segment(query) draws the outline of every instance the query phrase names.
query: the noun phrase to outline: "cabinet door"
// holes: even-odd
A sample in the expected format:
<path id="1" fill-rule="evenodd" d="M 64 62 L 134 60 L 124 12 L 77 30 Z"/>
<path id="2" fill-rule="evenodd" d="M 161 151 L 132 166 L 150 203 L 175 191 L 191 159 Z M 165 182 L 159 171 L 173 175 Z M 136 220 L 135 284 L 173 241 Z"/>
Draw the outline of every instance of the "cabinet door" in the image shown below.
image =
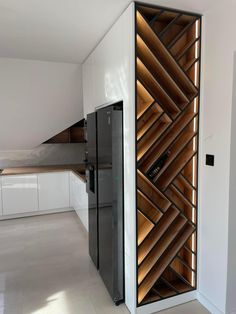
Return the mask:
<path id="1" fill-rule="evenodd" d="M 74 208 L 81 221 L 86 229 L 87 231 L 88 229 L 88 195 L 86 191 L 86 183 L 79 178 L 78 176 L 73 173 L 70 173 L 70 206 Z"/>
<path id="2" fill-rule="evenodd" d="M 7 215 L 20 213 L 31 212 L 38 210 L 38 204 L 37 181 L 37 175 L 14 175 L 10 176 L 2 176 L 2 197 L 3 211 L 3 215 Z"/>
<path id="3" fill-rule="evenodd" d="M 56 173 L 46 173 L 38 175 L 39 197 L 39 209 L 42 210 L 56 209 L 69 207 L 69 172 L 58 172 Z"/>

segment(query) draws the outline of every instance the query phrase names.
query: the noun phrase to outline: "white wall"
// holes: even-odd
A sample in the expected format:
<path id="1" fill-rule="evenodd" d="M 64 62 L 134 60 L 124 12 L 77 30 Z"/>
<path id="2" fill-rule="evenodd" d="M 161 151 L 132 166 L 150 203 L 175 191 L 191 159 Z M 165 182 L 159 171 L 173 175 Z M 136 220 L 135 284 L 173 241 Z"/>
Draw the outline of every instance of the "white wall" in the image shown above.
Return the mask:
<path id="1" fill-rule="evenodd" d="M 200 174 L 199 172 L 200 187 L 199 196 L 200 200 L 199 209 L 199 299 L 210 309 L 212 313 L 226 313 L 226 300 L 228 249 L 229 194 L 230 149 L 231 112 L 232 96 L 233 62 L 233 52 L 236 48 L 236 39 L 235 35 L 236 23 L 234 13 L 236 8 L 236 4 L 232 2 L 225 7 L 224 3 L 220 6 L 210 10 L 204 14 L 203 51 L 203 70 L 204 78 L 202 82 L 203 86 L 203 95 L 201 105 L 201 142 L 200 140 L 201 149 Z M 209 167 L 204 165 L 206 153 L 215 154 L 215 167 Z"/>
<path id="2" fill-rule="evenodd" d="M 135 313 L 136 303 L 136 281 L 135 277 L 136 265 L 136 236 L 135 215 L 136 211 L 135 206 L 135 105 L 134 107 L 135 99 L 134 68 L 135 64 L 134 55 L 134 4 L 132 3 L 127 10 L 126 10 L 83 65 L 83 76 L 84 114 L 94 111 L 95 107 L 105 104 L 123 100 L 124 108 L 124 153 L 125 157 L 124 170 L 125 212 L 125 281 L 126 293 L 125 291 L 126 304 L 132 313 Z"/>
<path id="3" fill-rule="evenodd" d="M 228 266 L 227 287 L 226 313 L 236 313 L 236 300 L 235 296 L 236 288 L 236 235 L 236 212 L 235 208 L 236 200 L 236 145 L 235 137 L 236 133 L 236 53 L 234 53 L 234 61 L 233 84 L 233 95 L 232 104 L 231 127 L 231 137 L 230 160 L 230 176 L 229 211 L 229 216 L 228 249 Z"/>
<path id="4" fill-rule="evenodd" d="M 1 120 L 0 145 L 0 150 L 7 150 L 30 149 L 36 147 L 44 141 L 81 119 L 83 115 L 82 98 L 82 74 L 81 65 L 51 62 L 14 59 L 0 58 L 0 84 L 1 88 L 0 97 Z"/>

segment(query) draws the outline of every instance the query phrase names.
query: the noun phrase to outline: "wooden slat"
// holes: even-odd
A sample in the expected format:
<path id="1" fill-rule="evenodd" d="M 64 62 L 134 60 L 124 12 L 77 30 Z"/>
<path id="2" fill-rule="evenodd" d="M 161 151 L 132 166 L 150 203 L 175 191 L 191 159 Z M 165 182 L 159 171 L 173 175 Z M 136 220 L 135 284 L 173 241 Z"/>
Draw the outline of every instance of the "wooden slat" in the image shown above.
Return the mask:
<path id="1" fill-rule="evenodd" d="M 137 118 L 140 118 L 145 111 L 153 104 L 154 100 L 139 81 L 137 81 Z"/>
<path id="2" fill-rule="evenodd" d="M 152 229 L 154 226 L 154 224 L 149 220 L 139 211 L 138 212 L 138 246 L 141 243 Z"/>
<path id="3" fill-rule="evenodd" d="M 163 235 L 170 226 L 176 217 L 178 216 L 179 212 L 175 207 L 170 207 L 162 217 L 159 222 L 152 230 L 148 235 L 146 238 L 139 247 L 138 250 L 138 265 L 142 264 L 141 263 L 151 250 L 153 248 Z"/>
<path id="4" fill-rule="evenodd" d="M 137 192 L 137 203 L 138 207 L 153 223 L 157 223 L 162 216 L 162 212 L 160 210 L 151 200 L 147 198 L 145 194 L 139 190 Z"/>

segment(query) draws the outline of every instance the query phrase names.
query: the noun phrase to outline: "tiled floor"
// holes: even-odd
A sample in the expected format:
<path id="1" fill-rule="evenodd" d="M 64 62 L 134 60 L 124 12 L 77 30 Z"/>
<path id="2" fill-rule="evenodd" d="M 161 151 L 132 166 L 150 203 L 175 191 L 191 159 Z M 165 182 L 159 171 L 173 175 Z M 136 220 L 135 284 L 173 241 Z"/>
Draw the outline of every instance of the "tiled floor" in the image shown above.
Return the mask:
<path id="1" fill-rule="evenodd" d="M 75 213 L 70 212 L 61 214 L 48 215 L 0 222 L 0 314 L 96 314 L 129 313 L 124 305 L 114 306 L 100 278 L 87 253 L 87 235 L 81 226 Z M 162 314 L 205 314 L 209 313 L 197 302 L 193 302 L 162 312 Z"/>

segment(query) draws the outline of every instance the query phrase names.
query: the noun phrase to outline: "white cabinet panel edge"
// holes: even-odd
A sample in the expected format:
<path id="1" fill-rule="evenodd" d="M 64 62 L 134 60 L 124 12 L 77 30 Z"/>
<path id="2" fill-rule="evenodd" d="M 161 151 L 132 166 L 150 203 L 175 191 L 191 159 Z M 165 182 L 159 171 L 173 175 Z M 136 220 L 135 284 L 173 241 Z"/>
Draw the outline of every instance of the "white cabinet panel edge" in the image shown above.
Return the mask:
<path id="1" fill-rule="evenodd" d="M 86 183 L 78 176 L 72 172 L 70 172 L 70 206 L 73 207 L 81 221 L 86 230 L 88 231 L 88 196 L 86 190 Z"/>

